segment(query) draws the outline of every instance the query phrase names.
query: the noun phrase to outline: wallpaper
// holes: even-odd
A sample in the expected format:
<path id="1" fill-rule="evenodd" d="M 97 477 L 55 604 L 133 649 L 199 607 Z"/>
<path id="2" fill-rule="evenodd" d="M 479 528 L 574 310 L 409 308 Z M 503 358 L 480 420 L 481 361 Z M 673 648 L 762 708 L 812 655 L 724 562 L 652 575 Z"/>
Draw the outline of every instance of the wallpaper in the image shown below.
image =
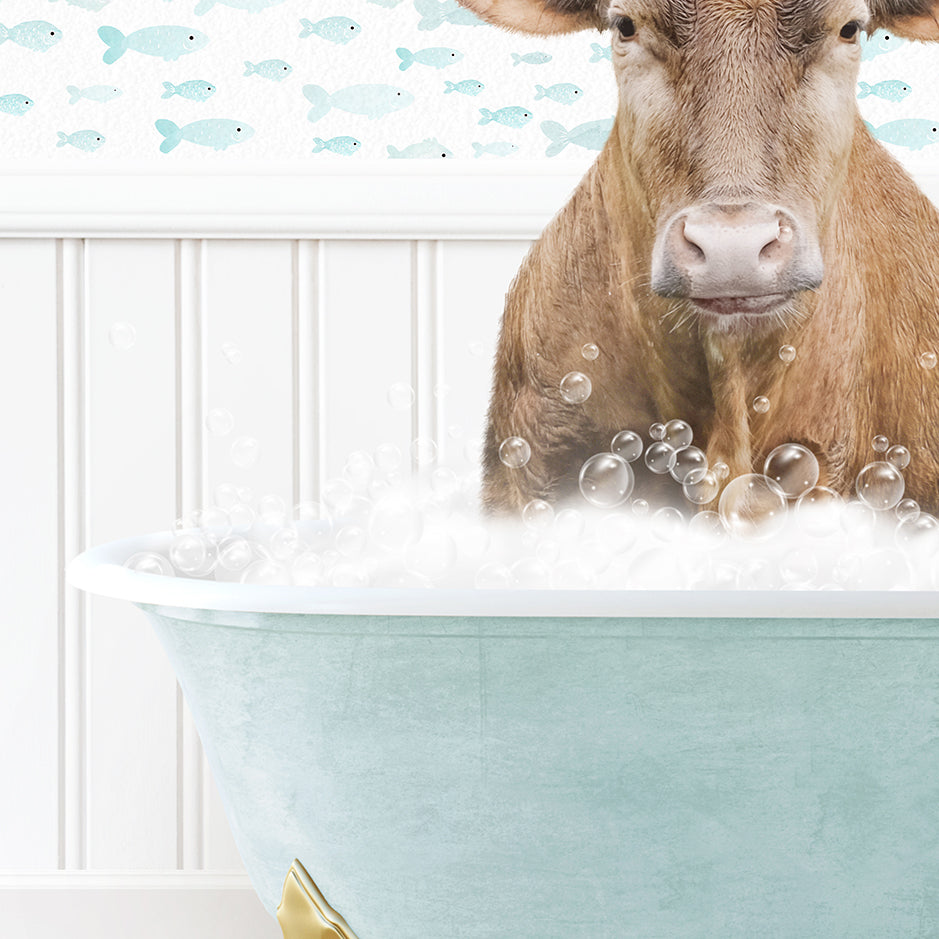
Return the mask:
<path id="1" fill-rule="evenodd" d="M 0 156 L 5 162 L 67 166 L 106 158 L 108 163 L 167 165 L 184 160 L 226 165 L 272 161 L 313 165 L 315 161 L 378 160 L 585 160 L 603 146 L 616 105 L 608 34 L 592 31 L 554 38 L 529 37 L 486 26 L 452 0 L 4 0 L 0 5 Z M 896 155 L 920 156 L 939 141 L 939 46 L 907 42 L 879 32 L 865 42 L 858 98 L 863 115 Z"/>

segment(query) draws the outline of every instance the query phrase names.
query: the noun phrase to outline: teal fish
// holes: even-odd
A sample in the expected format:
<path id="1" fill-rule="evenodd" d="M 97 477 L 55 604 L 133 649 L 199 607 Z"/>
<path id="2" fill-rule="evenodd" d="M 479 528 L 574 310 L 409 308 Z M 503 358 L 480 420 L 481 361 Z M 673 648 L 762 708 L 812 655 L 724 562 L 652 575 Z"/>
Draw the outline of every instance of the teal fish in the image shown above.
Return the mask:
<path id="1" fill-rule="evenodd" d="M 456 83 L 445 81 L 445 94 L 456 92 L 471 96 L 476 96 L 484 90 L 485 85 L 477 80 L 473 79 L 469 79 Z"/>
<path id="2" fill-rule="evenodd" d="M 300 20 L 302 30 L 299 35 L 300 38 L 305 38 L 311 35 L 316 35 L 324 39 L 337 44 L 346 44 L 361 33 L 362 27 L 354 21 L 345 16 L 333 16 L 314 23 L 306 18 Z"/>
<path id="3" fill-rule="evenodd" d="M 0 44 L 8 40 L 33 51 L 46 51 L 62 39 L 62 31 L 47 21 L 36 20 L 21 23 L 9 29 L 0 23 Z"/>
<path id="4" fill-rule="evenodd" d="M 444 47 L 435 47 L 424 49 L 414 53 L 402 47 L 395 50 L 400 59 L 399 69 L 403 71 L 415 63 L 421 64 L 440 69 L 463 60 L 463 54 L 456 50 Z"/>
<path id="5" fill-rule="evenodd" d="M 904 41 L 893 34 L 883 30 L 878 30 L 868 36 L 862 34 L 859 40 L 861 48 L 861 61 L 867 61 L 879 55 L 893 51 L 902 46 Z"/>
<path id="6" fill-rule="evenodd" d="M 190 80 L 176 85 L 167 81 L 163 82 L 164 92 L 161 97 L 165 99 L 177 95 L 185 99 L 202 102 L 208 99 L 216 90 L 215 86 L 203 80 Z"/>
<path id="7" fill-rule="evenodd" d="M 319 137 L 314 137 L 314 144 L 313 153 L 318 153 L 327 150 L 334 153 L 347 156 L 356 153 L 361 146 L 361 142 L 350 136 L 338 136 L 329 140 L 325 140 Z"/>
<path id="8" fill-rule="evenodd" d="M 551 157 L 555 156 L 565 149 L 566 145 L 571 144 L 592 150 L 601 150 L 608 137 L 613 125 L 613 118 L 588 122 L 576 126 L 568 132 L 561 124 L 551 121 L 545 121 L 541 123 L 541 129 L 551 141 L 546 151 L 546 156 Z"/>
<path id="9" fill-rule="evenodd" d="M 893 102 L 899 102 L 909 95 L 913 89 L 904 82 L 899 80 L 887 80 L 871 85 L 865 82 L 858 82 L 859 90 L 858 99 L 863 99 L 871 95 Z"/>
<path id="10" fill-rule="evenodd" d="M 169 153 L 183 140 L 202 146 L 211 147 L 216 151 L 223 150 L 231 145 L 243 142 L 253 136 L 255 130 L 243 122 L 225 119 L 208 119 L 192 122 L 180 128 L 172 121 L 161 119 L 155 122 L 156 129 L 165 138 L 160 146 L 161 153 Z"/>
<path id="11" fill-rule="evenodd" d="M 511 142 L 501 141 L 485 144 L 474 142 L 472 144 L 475 159 L 487 154 L 499 157 L 504 157 L 519 150 L 519 146 Z"/>
<path id="12" fill-rule="evenodd" d="M 484 25 L 482 21 L 469 10 L 459 5 L 456 0 L 414 0 L 414 8 L 421 16 L 417 29 L 424 31 L 433 30 L 446 23 L 453 25 L 476 26 Z"/>
<path id="13" fill-rule="evenodd" d="M 67 3 L 82 9 L 98 12 L 111 1 L 109 0 L 66 0 Z"/>
<path id="14" fill-rule="evenodd" d="M 292 67 L 284 61 L 279 59 L 271 59 L 254 64 L 249 61 L 245 60 L 245 65 L 244 78 L 256 74 L 271 81 L 283 81 L 292 71 Z"/>
<path id="15" fill-rule="evenodd" d="M 550 54 L 540 52 L 534 52 L 525 54 L 510 53 L 513 60 L 513 66 L 524 64 L 538 65 L 545 64 L 553 59 Z"/>
<path id="16" fill-rule="evenodd" d="M 922 149 L 926 146 L 939 142 L 939 121 L 933 121 L 922 119 L 902 119 L 883 124 L 873 130 L 874 136 L 883 142 L 916 150 Z"/>
<path id="17" fill-rule="evenodd" d="M 480 112 L 482 116 L 477 124 L 483 125 L 494 122 L 513 128 L 520 128 L 526 125 L 532 118 L 532 114 L 525 108 L 516 106 L 502 108 L 495 112 L 481 107 Z"/>
<path id="18" fill-rule="evenodd" d="M 535 85 L 536 90 L 535 101 L 546 98 L 565 105 L 570 105 L 582 99 L 584 94 L 583 90 L 574 84 L 566 83 L 559 83 L 546 88 L 541 85 Z"/>
<path id="19" fill-rule="evenodd" d="M 591 44 L 592 55 L 588 61 L 592 63 L 599 62 L 603 60 L 612 61 L 612 47 L 609 45 L 603 46 L 595 42 Z"/>
<path id="20" fill-rule="evenodd" d="M 69 145 L 86 152 L 93 152 L 103 146 L 106 140 L 100 132 L 90 129 L 77 131 L 71 134 L 67 134 L 63 132 L 58 132 L 58 138 L 57 147 L 62 147 Z"/>
<path id="21" fill-rule="evenodd" d="M 98 29 L 98 36 L 109 46 L 103 56 L 103 61 L 107 64 L 115 63 L 128 49 L 147 55 L 160 57 L 167 61 L 174 61 L 183 55 L 200 50 L 208 43 L 208 36 L 192 28 L 181 26 L 156 26 L 142 28 L 125 36 L 120 30 L 109 26 L 103 26 Z"/>
<path id="22" fill-rule="evenodd" d="M 330 94 L 322 87 L 310 84 L 303 87 L 303 95 L 313 105 L 306 116 L 311 123 L 317 121 L 333 108 L 376 119 L 411 105 L 414 100 L 413 94 L 407 90 L 388 85 L 368 84 L 350 86 Z"/>
<path id="23" fill-rule="evenodd" d="M 284 0 L 199 0 L 194 10 L 195 15 L 202 16 L 214 7 L 217 3 L 227 6 L 231 8 L 243 10 L 247 12 L 256 13 L 261 11 L 269 7 L 277 5 L 284 2 Z"/>
<path id="24" fill-rule="evenodd" d="M 391 145 L 387 145 L 387 151 L 391 159 L 428 159 L 453 157 L 452 152 L 442 146 L 436 138 L 427 138 L 421 142 L 410 145 L 400 150 Z"/>
<path id="25" fill-rule="evenodd" d="M 34 101 L 30 98 L 21 94 L 9 94 L 0 97 L 0 111 L 9 114 L 17 116 L 23 116 L 33 107 Z"/>
<path id="26" fill-rule="evenodd" d="M 122 94 L 122 90 L 111 85 L 96 85 L 80 89 L 76 86 L 67 86 L 66 91 L 70 94 L 69 104 L 75 104 L 81 99 L 85 99 L 101 103 L 106 103 L 118 97 Z"/>

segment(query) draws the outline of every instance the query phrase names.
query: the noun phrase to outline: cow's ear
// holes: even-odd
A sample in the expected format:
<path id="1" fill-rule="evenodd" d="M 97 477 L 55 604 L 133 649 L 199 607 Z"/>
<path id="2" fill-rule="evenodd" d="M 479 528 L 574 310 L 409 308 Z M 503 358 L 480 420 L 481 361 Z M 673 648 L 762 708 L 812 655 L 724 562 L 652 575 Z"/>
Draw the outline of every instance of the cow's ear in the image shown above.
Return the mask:
<path id="1" fill-rule="evenodd" d="M 597 0 L 457 0 L 462 5 L 486 21 L 511 30 L 538 35 L 557 34 L 592 28 L 601 30 L 607 28 L 597 10 Z"/>
<path id="2" fill-rule="evenodd" d="M 925 41 L 939 41 L 939 0 L 874 0 L 871 4 L 871 21 L 868 30 L 884 29 L 904 38 Z"/>

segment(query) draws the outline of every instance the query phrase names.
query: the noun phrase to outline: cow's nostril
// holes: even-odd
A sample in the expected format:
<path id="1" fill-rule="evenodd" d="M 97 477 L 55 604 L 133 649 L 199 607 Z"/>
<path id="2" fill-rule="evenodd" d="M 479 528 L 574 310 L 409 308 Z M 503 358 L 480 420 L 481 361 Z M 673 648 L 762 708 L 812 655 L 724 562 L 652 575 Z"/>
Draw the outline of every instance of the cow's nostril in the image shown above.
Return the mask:
<path id="1" fill-rule="evenodd" d="M 682 244 L 687 254 L 687 261 L 701 263 L 706 261 L 706 255 L 702 247 L 689 235 L 685 221 L 681 221 L 681 236 Z"/>

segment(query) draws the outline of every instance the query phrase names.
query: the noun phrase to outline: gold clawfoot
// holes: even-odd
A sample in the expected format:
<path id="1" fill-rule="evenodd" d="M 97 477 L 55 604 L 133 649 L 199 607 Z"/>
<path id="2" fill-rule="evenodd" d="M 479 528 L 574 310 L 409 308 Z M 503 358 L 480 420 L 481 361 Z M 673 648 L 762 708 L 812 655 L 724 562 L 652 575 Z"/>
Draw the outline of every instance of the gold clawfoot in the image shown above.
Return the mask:
<path id="1" fill-rule="evenodd" d="M 340 914 L 333 910 L 299 860 L 294 860 L 285 880 L 281 901 L 277 909 L 277 917 L 285 939 L 358 939 Z"/>

